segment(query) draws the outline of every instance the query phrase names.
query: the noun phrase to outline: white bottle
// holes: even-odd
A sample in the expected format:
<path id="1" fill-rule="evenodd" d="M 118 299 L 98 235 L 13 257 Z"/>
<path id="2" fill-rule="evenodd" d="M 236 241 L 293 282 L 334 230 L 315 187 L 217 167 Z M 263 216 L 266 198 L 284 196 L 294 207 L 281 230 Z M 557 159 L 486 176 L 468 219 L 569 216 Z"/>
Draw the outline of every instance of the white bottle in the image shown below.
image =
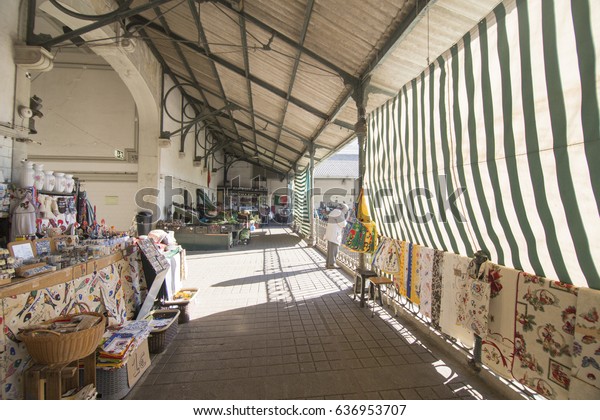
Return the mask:
<path id="1" fill-rule="evenodd" d="M 22 188 L 25 188 L 34 186 L 34 175 L 35 171 L 33 168 L 33 162 L 25 161 L 22 169 L 20 183 Z"/>
<path id="2" fill-rule="evenodd" d="M 73 174 L 65 174 L 65 187 L 64 192 L 67 193 L 72 193 L 74 188 L 75 182 L 75 181 L 73 178 Z"/>
<path id="3" fill-rule="evenodd" d="M 65 186 L 66 181 L 65 178 L 65 174 L 60 172 L 56 172 L 55 175 L 55 191 L 60 193 L 65 191 Z"/>
<path id="4" fill-rule="evenodd" d="M 49 192 L 54 190 L 55 186 L 55 181 L 56 183 L 55 177 L 53 174 L 54 171 L 48 170 L 45 173 L 44 190 Z"/>
<path id="5" fill-rule="evenodd" d="M 44 166 L 43 164 L 37 163 L 33 165 L 34 171 L 34 187 L 38 190 L 42 189 L 44 188 L 45 178 L 44 169 L 43 171 Z"/>

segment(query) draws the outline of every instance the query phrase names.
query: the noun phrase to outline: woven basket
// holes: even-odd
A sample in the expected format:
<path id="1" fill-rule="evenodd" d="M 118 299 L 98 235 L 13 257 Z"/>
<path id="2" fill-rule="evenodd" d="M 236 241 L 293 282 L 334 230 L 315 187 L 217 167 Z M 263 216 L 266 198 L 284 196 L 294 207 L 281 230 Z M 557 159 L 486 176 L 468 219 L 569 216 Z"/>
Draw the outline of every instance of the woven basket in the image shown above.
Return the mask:
<path id="1" fill-rule="evenodd" d="M 152 332 L 149 337 L 148 340 L 149 349 L 150 353 L 155 354 L 162 353 L 175 337 L 178 332 L 178 323 L 177 321 L 180 315 L 180 311 L 176 309 L 165 309 L 161 310 L 156 310 L 151 312 L 145 319 L 163 319 L 172 318 L 171 322 L 165 327 Z"/>
<path id="2" fill-rule="evenodd" d="M 173 301 L 169 302 L 165 302 L 161 305 L 162 309 L 176 309 L 180 311 L 178 319 L 178 324 L 183 324 L 189 322 L 190 317 L 188 308 L 190 301 L 176 302 Z"/>
<path id="3" fill-rule="evenodd" d="M 168 301 L 164 301 L 162 304 L 163 309 L 178 309 L 180 312 L 178 324 L 183 324 L 189 322 L 190 316 L 190 305 L 195 299 L 198 293 L 198 288 L 185 288 L 180 290 L 180 292 L 191 292 L 192 296 L 188 299 L 176 299 Z"/>
<path id="4" fill-rule="evenodd" d="M 66 364 L 84 358 L 93 353 L 100 342 L 105 330 L 105 318 L 102 314 L 93 312 L 85 312 L 77 315 L 89 315 L 96 316 L 101 319 L 97 324 L 90 328 L 80 331 L 68 333 L 60 333 L 49 330 L 39 330 L 25 331 L 18 334 L 18 338 L 25 343 L 27 350 L 35 362 L 40 364 L 51 365 Z M 60 317 L 44 322 L 44 324 L 51 324 L 52 322 L 64 319 L 64 317 Z"/>
<path id="5" fill-rule="evenodd" d="M 96 370 L 96 386 L 101 400 L 118 400 L 123 398 L 128 394 L 131 389 L 128 383 L 128 378 L 127 367 L 121 367 L 123 368 L 109 370 L 99 369 Z"/>

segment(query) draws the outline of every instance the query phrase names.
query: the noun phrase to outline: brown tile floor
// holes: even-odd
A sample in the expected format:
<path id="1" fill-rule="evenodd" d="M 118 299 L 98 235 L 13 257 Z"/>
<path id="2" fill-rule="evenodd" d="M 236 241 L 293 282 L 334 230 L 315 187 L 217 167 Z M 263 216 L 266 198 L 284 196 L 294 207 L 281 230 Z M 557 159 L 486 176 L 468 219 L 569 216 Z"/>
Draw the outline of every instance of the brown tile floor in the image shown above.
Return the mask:
<path id="1" fill-rule="evenodd" d="M 180 326 L 180 332 L 164 353 L 153 358 L 151 367 L 127 398 L 138 399 L 475 399 L 499 399 L 503 397 L 470 370 L 447 354 L 423 334 L 403 324 L 403 319 L 394 317 L 379 308 L 372 319 L 370 308 L 360 308 L 357 301 L 352 300 L 351 279 L 340 270 L 323 270 L 325 258 L 317 251 L 308 247 L 285 228 L 262 229 L 247 246 L 237 247 L 225 252 L 200 253 L 188 256 L 188 278 L 185 287 L 199 287 L 199 297 L 191 312 L 192 320 Z"/>

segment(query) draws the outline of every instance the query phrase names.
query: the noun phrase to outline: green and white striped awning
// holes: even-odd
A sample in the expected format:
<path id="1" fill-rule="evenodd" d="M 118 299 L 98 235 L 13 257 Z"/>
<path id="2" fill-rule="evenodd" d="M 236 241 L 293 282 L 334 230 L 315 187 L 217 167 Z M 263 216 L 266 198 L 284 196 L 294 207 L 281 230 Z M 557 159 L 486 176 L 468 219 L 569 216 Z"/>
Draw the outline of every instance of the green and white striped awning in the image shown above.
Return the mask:
<path id="1" fill-rule="evenodd" d="M 309 208 L 309 195 L 310 175 L 308 169 L 296 174 L 293 183 L 293 216 L 295 224 L 303 235 L 309 236 L 311 230 Z"/>
<path id="2" fill-rule="evenodd" d="M 398 95 L 370 115 L 365 183 L 369 190 L 371 210 L 383 235 L 469 256 L 479 249 L 487 250 L 494 262 L 577 285 L 600 289 L 600 247 L 595 241 L 600 239 L 600 123 L 598 102 L 600 74 L 597 63 L 600 50 L 600 17 L 600 1 L 514 0 L 503 3 L 449 51 L 438 58 L 421 75 L 405 86 Z"/>

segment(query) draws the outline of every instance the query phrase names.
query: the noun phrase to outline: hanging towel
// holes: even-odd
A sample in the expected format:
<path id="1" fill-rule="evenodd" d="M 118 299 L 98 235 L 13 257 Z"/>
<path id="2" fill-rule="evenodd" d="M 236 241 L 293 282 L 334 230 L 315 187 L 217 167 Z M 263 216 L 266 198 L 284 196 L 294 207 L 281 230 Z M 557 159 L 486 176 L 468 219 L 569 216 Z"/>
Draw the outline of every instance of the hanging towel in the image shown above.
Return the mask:
<path id="1" fill-rule="evenodd" d="M 574 336 L 578 288 L 573 286 L 525 273 L 520 273 L 518 278 L 514 354 L 512 373 L 515 379 L 549 399 L 568 399 L 572 362 L 572 353 Z"/>

